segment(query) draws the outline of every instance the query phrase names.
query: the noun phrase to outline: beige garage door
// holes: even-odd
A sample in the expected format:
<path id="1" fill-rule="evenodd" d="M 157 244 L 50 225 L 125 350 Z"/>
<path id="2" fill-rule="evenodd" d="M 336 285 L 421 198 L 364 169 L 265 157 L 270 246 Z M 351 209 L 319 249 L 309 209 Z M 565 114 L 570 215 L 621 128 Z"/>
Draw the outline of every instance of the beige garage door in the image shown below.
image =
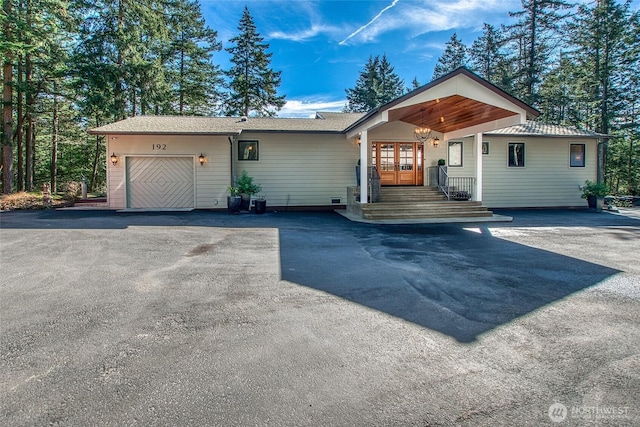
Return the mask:
<path id="1" fill-rule="evenodd" d="M 194 208 L 194 160 L 189 157 L 128 157 L 126 161 L 127 165 L 127 208 Z"/>

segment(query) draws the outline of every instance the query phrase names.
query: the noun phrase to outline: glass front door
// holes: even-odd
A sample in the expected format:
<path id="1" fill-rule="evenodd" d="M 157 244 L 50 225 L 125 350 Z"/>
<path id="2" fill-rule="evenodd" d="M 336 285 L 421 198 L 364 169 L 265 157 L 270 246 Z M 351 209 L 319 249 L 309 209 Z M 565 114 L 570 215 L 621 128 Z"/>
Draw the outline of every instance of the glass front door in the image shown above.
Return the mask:
<path id="1" fill-rule="evenodd" d="M 414 143 L 373 143 L 372 148 L 372 163 L 376 165 L 380 175 L 381 181 L 381 185 L 423 185 L 423 172 L 422 168 L 423 160 L 423 144 L 416 142 Z"/>

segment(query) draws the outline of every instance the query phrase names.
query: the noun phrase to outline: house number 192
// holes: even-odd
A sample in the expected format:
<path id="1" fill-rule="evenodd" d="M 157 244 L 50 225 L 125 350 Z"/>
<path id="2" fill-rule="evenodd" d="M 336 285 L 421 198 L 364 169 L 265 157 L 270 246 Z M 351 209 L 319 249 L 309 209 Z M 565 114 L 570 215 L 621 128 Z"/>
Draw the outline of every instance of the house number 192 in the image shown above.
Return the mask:
<path id="1" fill-rule="evenodd" d="M 167 144 L 152 144 L 152 150 L 166 150 L 167 148 Z"/>

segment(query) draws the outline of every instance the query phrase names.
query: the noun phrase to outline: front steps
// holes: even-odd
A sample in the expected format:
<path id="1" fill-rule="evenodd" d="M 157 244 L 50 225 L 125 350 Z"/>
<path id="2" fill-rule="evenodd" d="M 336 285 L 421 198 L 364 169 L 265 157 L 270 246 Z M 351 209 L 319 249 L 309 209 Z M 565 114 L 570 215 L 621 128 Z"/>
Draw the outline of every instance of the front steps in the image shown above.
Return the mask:
<path id="1" fill-rule="evenodd" d="M 492 217 L 493 213 L 483 206 L 481 202 L 469 201 L 448 201 L 438 189 L 430 187 L 381 187 L 381 202 L 360 205 L 362 212 L 362 218 L 370 220 L 395 220 L 429 218 L 469 218 Z"/>

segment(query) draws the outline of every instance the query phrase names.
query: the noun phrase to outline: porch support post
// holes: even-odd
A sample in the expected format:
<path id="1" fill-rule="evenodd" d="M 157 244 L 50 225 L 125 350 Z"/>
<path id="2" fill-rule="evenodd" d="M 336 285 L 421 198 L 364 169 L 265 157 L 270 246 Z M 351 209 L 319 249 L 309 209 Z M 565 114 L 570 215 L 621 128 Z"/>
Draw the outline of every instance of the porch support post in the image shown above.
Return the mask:
<path id="1" fill-rule="evenodd" d="M 475 138 L 476 142 L 475 146 L 476 150 L 476 178 L 475 201 L 482 201 L 483 193 L 482 195 L 483 179 L 483 156 L 482 152 L 483 138 L 483 133 L 477 133 Z"/>
<path id="2" fill-rule="evenodd" d="M 368 156 L 368 145 L 367 130 L 362 130 L 360 136 L 360 184 L 360 203 L 367 203 L 368 199 Z"/>

